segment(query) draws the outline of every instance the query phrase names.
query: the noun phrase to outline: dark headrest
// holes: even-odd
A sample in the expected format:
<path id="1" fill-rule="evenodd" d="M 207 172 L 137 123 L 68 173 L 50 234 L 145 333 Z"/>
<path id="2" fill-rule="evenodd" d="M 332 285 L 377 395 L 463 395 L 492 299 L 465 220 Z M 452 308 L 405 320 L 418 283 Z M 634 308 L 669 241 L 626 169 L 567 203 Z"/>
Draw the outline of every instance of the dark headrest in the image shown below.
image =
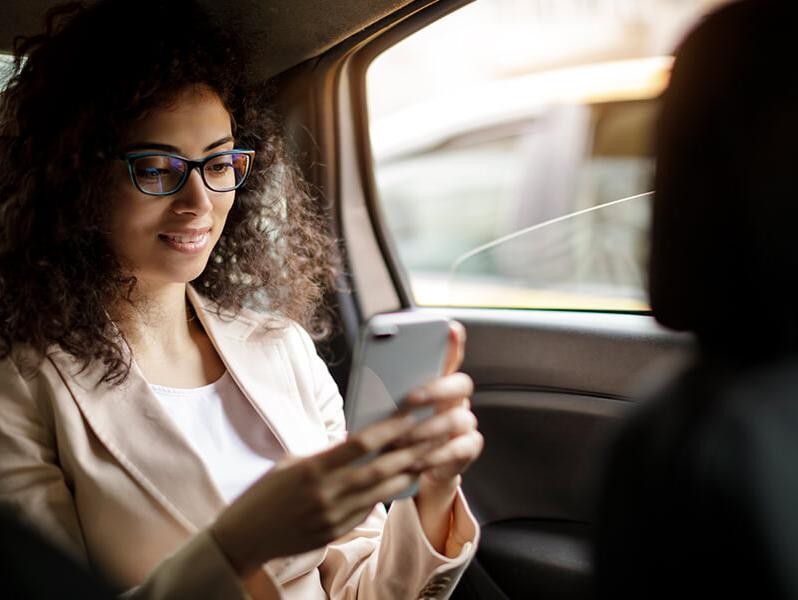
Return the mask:
<path id="1" fill-rule="evenodd" d="M 789 0 L 747 0 L 731 4 L 708 16 L 687 36 L 677 52 L 671 82 L 665 93 L 657 134 L 657 166 L 649 289 L 655 317 L 667 327 L 696 332 L 702 340 L 715 345 L 745 339 L 768 344 L 774 328 L 789 331 L 791 345 L 798 339 L 798 305 L 795 301 L 798 273 L 798 70 L 795 66 L 796 3 Z"/>

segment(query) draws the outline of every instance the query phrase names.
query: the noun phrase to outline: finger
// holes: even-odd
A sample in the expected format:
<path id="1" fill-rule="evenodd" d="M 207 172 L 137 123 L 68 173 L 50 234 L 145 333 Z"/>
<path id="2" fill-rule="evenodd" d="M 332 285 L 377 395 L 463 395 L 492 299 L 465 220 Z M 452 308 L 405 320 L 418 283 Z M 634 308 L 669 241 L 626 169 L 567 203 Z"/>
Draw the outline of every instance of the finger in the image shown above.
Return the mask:
<path id="1" fill-rule="evenodd" d="M 333 474 L 327 485 L 330 493 L 339 498 L 348 495 L 373 487 L 403 472 L 411 470 L 421 464 L 422 457 L 433 448 L 433 443 L 419 443 L 384 453 L 363 465 L 359 465 L 355 467 L 343 467 Z"/>
<path id="2" fill-rule="evenodd" d="M 270 471 L 273 472 L 277 472 L 290 467 L 297 463 L 302 461 L 305 458 L 296 455 L 286 454 L 279 460 L 278 460 Z"/>
<path id="3" fill-rule="evenodd" d="M 324 472 L 328 472 L 353 462 L 372 452 L 378 451 L 405 434 L 415 423 L 415 417 L 411 414 L 398 413 L 383 420 L 377 422 L 352 435 L 345 441 L 331 448 L 312 457 L 314 467 Z"/>
<path id="4" fill-rule="evenodd" d="M 325 540 L 324 544 L 327 544 L 346 535 L 366 520 L 373 509 L 374 505 L 362 508 L 347 515 L 330 530 L 329 535 L 329 539 Z"/>
<path id="5" fill-rule="evenodd" d="M 433 440 L 441 438 L 445 440 L 470 432 L 477 428 L 477 419 L 471 411 L 464 408 L 453 408 L 429 418 L 419 424 L 406 434 L 403 439 L 403 443 L 414 444 L 424 440 Z"/>
<path id="6" fill-rule="evenodd" d="M 429 383 L 412 391 L 406 398 L 407 405 L 414 407 L 433 403 L 437 403 L 451 401 L 460 401 L 462 398 L 470 396 L 473 392 L 474 387 L 473 380 L 467 374 L 460 372 L 456 372 L 436 379 Z"/>
<path id="7" fill-rule="evenodd" d="M 419 476 L 415 474 L 402 473 L 365 492 L 347 497 L 336 505 L 335 510 L 315 524 L 314 530 L 317 536 L 324 538 L 324 544 L 345 535 L 364 521 L 374 509 L 379 502 L 384 502 L 398 495 L 416 482 Z"/>
<path id="8" fill-rule="evenodd" d="M 379 502 L 384 502 L 389 500 L 404 491 L 418 480 L 418 474 L 412 473 L 402 473 L 383 481 L 377 485 L 346 497 L 339 505 L 344 516 L 340 521 L 344 521 L 357 514 L 364 509 L 371 509 Z"/>
<path id="9" fill-rule="evenodd" d="M 360 506 L 351 510 L 349 506 L 338 505 L 329 512 L 312 514 L 304 523 L 304 528 L 300 534 L 310 540 L 320 540 L 319 545 L 324 545 L 346 534 L 365 520 L 374 508 L 375 503 L 367 506 Z"/>
<path id="10" fill-rule="evenodd" d="M 444 364 L 443 374 L 446 375 L 456 372 L 462 364 L 465 352 L 466 332 L 465 327 L 457 321 L 453 320 L 449 322 L 449 342 L 447 356 L 446 360 Z"/>
<path id="11" fill-rule="evenodd" d="M 475 430 L 456 437 L 445 444 L 429 452 L 422 459 L 422 470 L 437 469 L 448 466 L 452 471 L 449 476 L 463 472 L 480 454 L 484 446 L 483 436 Z"/>

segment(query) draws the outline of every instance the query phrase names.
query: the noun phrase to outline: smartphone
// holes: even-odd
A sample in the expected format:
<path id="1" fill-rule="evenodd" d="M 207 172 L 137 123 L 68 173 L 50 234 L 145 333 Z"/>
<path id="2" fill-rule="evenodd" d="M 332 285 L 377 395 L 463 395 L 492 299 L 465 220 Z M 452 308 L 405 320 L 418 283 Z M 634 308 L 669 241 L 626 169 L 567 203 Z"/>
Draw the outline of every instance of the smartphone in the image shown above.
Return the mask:
<path id="1" fill-rule="evenodd" d="M 448 350 L 449 322 L 446 318 L 407 311 L 381 314 L 372 317 L 362 328 L 355 349 L 345 402 L 345 414 L 348 430 L 352 433 L 393 414 L 400 408 L 409 392 L 441 375 Z M 425 406 L 414 410 L 419 422 L 434 412 L 434 406 Z M 414 495 L 418 486 L 413 486 L 395 498 Z"/>

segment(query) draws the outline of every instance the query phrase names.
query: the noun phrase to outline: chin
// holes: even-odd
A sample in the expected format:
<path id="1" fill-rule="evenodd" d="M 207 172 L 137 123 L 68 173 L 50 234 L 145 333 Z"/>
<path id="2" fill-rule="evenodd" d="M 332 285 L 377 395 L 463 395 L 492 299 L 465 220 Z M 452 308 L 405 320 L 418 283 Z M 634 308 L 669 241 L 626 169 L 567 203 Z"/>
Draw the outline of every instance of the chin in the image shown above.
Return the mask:
<path id="1" fill-rule="evenodd" d="M 195 280 L 201 276 L 204 270 L 204 265 L 202 269 L 194 270 L 190 272 L 186 272 L 182 273 L 177 277 L 173 281 L 181 283 L 189 283 Z"/>
<path id="2" fill-rule="evenodd" d="M 160 265 L 160 268 L 155 268 L 144 271 L 139 271 L 135 276 L 142 281 L 165 283 L 189 283 L 199 277 L 204 271 L 207 264 L 207 259 L 197 264 L 189 266 L 189 265 L 174 266 L 173 268 L 164 268 L 165 265 Z"/>

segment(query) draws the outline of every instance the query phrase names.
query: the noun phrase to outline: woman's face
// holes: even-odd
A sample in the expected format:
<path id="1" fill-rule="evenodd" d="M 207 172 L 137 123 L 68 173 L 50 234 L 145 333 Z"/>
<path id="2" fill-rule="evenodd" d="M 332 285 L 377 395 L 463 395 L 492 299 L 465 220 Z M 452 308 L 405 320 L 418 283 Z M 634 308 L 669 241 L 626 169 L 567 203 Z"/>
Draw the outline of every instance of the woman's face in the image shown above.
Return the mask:
<path id="1" fill-rule="evenodd" d="M 112 195 L 111 244 L 123 267 L 140 281 L 151 284 L 186 283 L 198 277 L 205 268 L 211 251 L 219 239 L 236 192 L 216 192 L 206 188 L 197 169 L 191 171 L 185 184 L 178 192 L 165 196 L 152 196 L 139 191 L 131 180 L 125 163 L 120 161 Z M 219 97 L 206 87 L 192 87 L 178 94 L 168 106 L 152 110 L 132 127 L 122 141 L 125 153 L 155 151 L 175 153 L 185 158 L 199 160 L 210 154 L 234 148 L 230 116 Z"/>

